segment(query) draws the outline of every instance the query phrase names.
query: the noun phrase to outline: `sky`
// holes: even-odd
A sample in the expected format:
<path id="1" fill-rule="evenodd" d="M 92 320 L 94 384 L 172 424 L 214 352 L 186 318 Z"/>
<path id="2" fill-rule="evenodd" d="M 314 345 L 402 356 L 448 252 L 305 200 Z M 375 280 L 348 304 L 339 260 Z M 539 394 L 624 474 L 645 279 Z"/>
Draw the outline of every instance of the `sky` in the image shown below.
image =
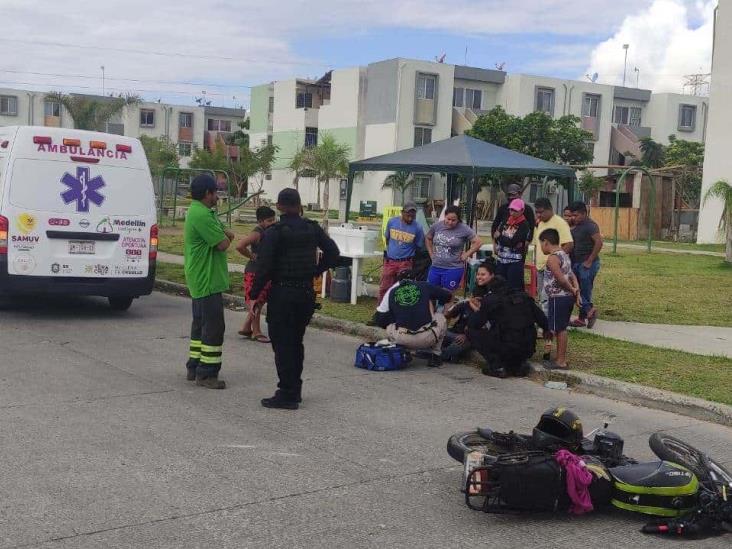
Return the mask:
<path id="1" fill-rule="evenodd" d="M 444 54 L 445 62 L 490 68 L 502 65 L 505 71 L 582 80 L 597 72 L 599 83 L 622 84 L 625 61 L 623 44 L 628 44 L 626 85 L 682 93 L 683 75 L 710 72 L 712 44 L 712 18 L 716 0 L 277 0 L 271 2 L 244 0 L 199 0 L 193 4 L 175 0 L 66 0 L 58 3 L 45 0 L 0 0 L 0 88 L 100 93 L 135 93 L 147 99 L 186 105 L 203 96 L 215 106 L 248 106 L 251 85 L 296 77 L 318 77 L 330 69 L 349 67 L 396 57 L 432 60 Z"/>

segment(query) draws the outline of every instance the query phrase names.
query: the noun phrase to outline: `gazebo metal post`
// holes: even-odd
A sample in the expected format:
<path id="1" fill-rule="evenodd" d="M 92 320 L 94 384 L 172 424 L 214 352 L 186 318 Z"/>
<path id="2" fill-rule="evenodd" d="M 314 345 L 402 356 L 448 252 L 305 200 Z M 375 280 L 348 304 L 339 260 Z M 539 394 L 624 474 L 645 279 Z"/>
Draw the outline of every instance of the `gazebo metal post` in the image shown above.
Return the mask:
<path id="1" fill-rule="evenodd" d="M 620 189 L 627 175 L 632 172 L 639 171 L 649 179 L 651 184 L 651 188 L 649 209 L 648 232 L 647 252 L 651 252 L 655 207 L 655 196 L 656 194 L 655 181 L 652 175 L 646 168 L 639 166 L 634 166 L 625 170 L 622 174 L 617 183 L 615 191 L 614 233 L 613 244 L 613 253 L 615 254 L 617 250 L 619 213 Z M 642 184 L 642 176 L 640 182 Z"/>
<path id="2" fill-rule="evenodd" d="M 355 172 L 349 169 L 348 173 L 347 186 L 346 209 L 345 218 L 345 222 L 348 223 L 350 218 L 350 210 L 351 204 L 354 179 Z"/>

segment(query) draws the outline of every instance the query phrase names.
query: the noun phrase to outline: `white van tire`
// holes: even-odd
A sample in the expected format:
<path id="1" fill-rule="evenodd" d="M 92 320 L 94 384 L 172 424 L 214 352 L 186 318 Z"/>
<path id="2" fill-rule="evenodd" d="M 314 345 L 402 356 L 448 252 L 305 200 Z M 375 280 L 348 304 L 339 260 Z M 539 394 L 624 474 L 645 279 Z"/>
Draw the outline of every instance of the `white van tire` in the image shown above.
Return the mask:
<path id="1" fill-rule="evenodd" d="M 129 309 L 132 303 L 134 298 L 129 296 L 115 296 L 108 298 L 109 304 L 111 309 L 117 311 L 125 311 Z"/>

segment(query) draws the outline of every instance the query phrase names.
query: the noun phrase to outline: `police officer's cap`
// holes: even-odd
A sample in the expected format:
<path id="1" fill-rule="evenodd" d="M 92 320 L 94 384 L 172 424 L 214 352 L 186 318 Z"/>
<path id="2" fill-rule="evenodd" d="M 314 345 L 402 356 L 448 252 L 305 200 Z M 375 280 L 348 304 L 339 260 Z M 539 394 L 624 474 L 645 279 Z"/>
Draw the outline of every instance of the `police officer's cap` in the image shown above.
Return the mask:
<path id="1" fill-rule="evenodd" d="M 190 188 L 192 196 L 205 196 L 206 192 L 210 191 L 215 192 L 218 190 L 216 181 L 209 173 L 203 173 L 196 176 L 191 183 Z"/>
<path id="2" fill-rule="evenodd" d="M 301 198 L 297 189 L 291 188 L 285 188 L 279 192 L 277 199 L 277 204 L 282 206 L 286 206 L 295 207 L 301 205 Z"/>

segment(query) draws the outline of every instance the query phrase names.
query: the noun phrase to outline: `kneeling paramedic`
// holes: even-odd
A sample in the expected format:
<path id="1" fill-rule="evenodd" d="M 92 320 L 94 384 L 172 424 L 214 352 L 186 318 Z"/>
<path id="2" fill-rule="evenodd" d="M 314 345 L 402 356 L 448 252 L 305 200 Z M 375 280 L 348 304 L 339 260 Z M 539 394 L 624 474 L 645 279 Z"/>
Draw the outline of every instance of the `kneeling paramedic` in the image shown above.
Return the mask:
<path id="1" fill-rule="evenodd" d="M 519 376 L 528 375 L 528 366 L 526 362 L 536 351 L 537 324 L 544 330 L 548 330 L 548 322 L 544 313 L 531 297 L 522 290 L 507 289 L 504 279 L 496 275 L 489 285 L 487 295 L 483 297 L 479 305 L 471 302 L 471 306 L 475 312 L 468 320 L 469 338 L 472 344 L 486 360 L 486 366 L 481 370 L 485 374 L 503 378 L 509 374 Z M 487 330 L 483 328 L 487 323 L 491 327 Z"/>
<path id="2" fill-rule="evenodd" d="M 435 312 L 432 301 L 436 300 L 443 304 L 452 300 L 452 294 L 447 290 L 423 281 L 410 280 L 411 271 L 406 270 L 398 273 L 398 282 L 388 289 L 377 309 L 377 320 L 379 325 L 386 328 L 388 339 L 411 350 L 431 350 L 427 366 L 436 367 L 441 365 L 442 344 L 447 330 L 445 315 Z"/>
<path id="3" fill-rule="evenodd" d="M 192 321 L 189 357 L 187 364 L 187 379 L 209 389 L 225 389 L 225 382 L 218 377 L 222 362 L 222 349 L 225 327 L 222 292 L 229 289 L 229 278 L 226 251 L 236 235 L 222 225 L 213 209 L 218 200 L 216 180 L 209 174 L 202 174 L 195 177 L 191 184 L 192 202 L 186 217 L 184 228 L 184 266 L 186 282 L 192 299 Z"/>
<path id="4" fill-rule="evenodd" d="M 297 189 L 285 188 L 279 193 L 276 207 L 282 213 L 280 221 L 266 230 L 261 240 L 257 260 L 257 266 L 250 296 L 255 301 L 268 282 L 272 282 L 267 309 L 267 322 L 279 380 L 277 392 L 270 398 L 262 399 L 261 404 L 266 408 L 298 409 L 301 399 L 304 354 L 303 337 L 316 307 L 313 279 L 326 270 L 337 265 L 340 255 L 337 245 L 316 222 L 301 217 L 301 200 Z M 318 262 L 318 249 L 322 250 L 322 258 Z M 262 305 L 257 303 L 256 309 Z"/>

